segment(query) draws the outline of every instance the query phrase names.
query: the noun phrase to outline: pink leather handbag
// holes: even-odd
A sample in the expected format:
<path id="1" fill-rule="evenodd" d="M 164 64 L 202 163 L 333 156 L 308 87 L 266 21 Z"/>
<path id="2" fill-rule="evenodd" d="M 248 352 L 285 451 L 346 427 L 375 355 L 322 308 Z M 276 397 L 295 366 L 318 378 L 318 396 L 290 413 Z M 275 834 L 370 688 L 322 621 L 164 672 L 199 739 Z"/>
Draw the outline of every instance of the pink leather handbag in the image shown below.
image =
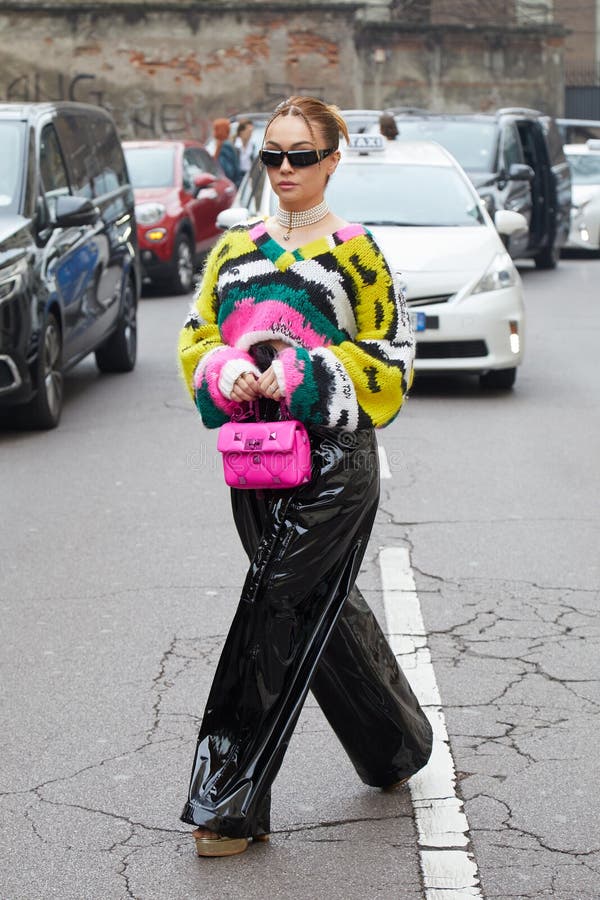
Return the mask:
<path id="1" fill-rule="evenodd" d="M 222 453 L 225 481 L 232 487 L 242 489 L 275 489 L 293 488 L 309 481 L 311 476 L 311 451 L 309 438 L 305 426 L 299 420 L 285 419 L 281 421 L 231 421 L 221 426 L 216 447 Z"/>

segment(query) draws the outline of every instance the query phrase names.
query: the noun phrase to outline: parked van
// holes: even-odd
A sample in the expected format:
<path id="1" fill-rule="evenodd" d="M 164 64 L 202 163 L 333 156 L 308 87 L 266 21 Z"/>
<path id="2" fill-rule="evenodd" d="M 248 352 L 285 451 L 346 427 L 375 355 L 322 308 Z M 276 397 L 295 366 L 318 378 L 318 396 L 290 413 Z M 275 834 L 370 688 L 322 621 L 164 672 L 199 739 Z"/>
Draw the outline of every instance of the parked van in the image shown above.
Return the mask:
<path id="1" fill-rule="evenodd" d="M 564 155 L 561 137 L 553 118 L 535 110 L 505 107 L 494 114 L 416 114 L 412 111 L 395 115 L 401 139 L 436 140 L 452 153 L 467 173 L 484 201 L 493 219 L 496 210 L 505 209 L 521 213 L 527 220 L 529 230 L 515 233 L 506 242 L 512 258 L 533 258 L 537 267 L 548 269 L 556 266 L 562 248 L 567 242 L 570 227 L 571 179 L 569 167 Z"/>
<path id="2" fill-rule="evenodd" d="M 63 401 L 63 373 L 93 351 L 101 372 L 125 372 L 133 370 L 136 359 L 136 313 L 141 284 L 134 210 L 134 199 L 121 146 L 112 118 L 103 109 L 73 102 L 28 104 L 0 104 L 0 311 L 0 407 L 19 406 L 21 419 L 33 427 L 52 428 L 59 423 Z"/>

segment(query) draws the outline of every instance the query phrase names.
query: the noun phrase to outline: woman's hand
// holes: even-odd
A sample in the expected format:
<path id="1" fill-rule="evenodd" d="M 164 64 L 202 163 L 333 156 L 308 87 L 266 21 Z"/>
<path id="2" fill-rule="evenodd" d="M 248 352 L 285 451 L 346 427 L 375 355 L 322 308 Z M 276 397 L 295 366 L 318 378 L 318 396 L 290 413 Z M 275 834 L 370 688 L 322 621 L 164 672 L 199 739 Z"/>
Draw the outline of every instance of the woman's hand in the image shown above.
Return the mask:
<path id="1" fill-rule="evenodd" d="M 259 389 L 259 381 L 253 373 L 243 373 L 235 380 L 230 396 L 232 400 L 239 402 L 252 402 L 263 393 Z"/>
<path id="2" fill-rule="evenodd" d="M 283 398 L 275 373 L 271 365 L 261 375 L 257 382 L 258 390 L 262 396 L 279 401 Z"/>

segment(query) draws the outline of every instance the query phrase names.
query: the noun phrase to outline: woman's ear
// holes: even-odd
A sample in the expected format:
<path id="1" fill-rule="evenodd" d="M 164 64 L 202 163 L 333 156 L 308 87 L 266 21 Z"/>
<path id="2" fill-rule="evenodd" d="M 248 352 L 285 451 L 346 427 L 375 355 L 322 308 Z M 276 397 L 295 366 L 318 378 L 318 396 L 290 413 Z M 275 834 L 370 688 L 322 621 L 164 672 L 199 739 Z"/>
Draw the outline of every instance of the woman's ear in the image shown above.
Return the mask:
<path id="1" fill-rule="evenodd" d="M 334 173 L 340 161 L 341 155 L 339 149 L 332 154 L 327 158 L 328 168 L 327 172 L 330 177 Z"/>

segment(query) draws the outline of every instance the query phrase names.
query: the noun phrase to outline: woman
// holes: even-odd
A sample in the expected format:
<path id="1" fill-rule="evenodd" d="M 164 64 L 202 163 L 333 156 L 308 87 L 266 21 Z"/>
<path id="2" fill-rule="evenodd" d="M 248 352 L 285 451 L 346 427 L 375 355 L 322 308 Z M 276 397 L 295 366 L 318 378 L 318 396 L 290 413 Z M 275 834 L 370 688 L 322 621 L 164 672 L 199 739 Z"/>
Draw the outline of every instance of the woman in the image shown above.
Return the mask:
<path id="1" fill-rule="evenodd" d="M 252 135 L 254 128 L 252 121 L 248 119 L 243 119 L 238 124 L 234 146 L 238 153 L 240 173 L 242 178 L 250 169 L 256 154 L 255 147 L 252 139 Z"/>
<path id="2" fill-rule="evenodd" d="M 310 430 L 313 463 L 311 483 L 286 491 L 231 490 L 233 514 L 250 566 L 239 605 L 219 662 L 201 726 L 183 821 L 199 826 L 194 833 L 198 856 L 224 856 L 245 851 L 250 839 L 265 839 L 270 830 L 270 790 L 310 687 L 364 783 L 386 789 L 401 784 L 426 763 L 431 751 L 431 729 L 372 613 L 354 584 L 375 518 L 379 494 L 378 458 L 374 427 L 387 425 L 397 414 L 410 383 L 414 344 L 405 306 L 379 248 L 365 228 L 345 222 L 328 209 L 323 193 L 340 160 L 339 135 L 349 136 L 338 110 L 312 98 L 294 97 L 279 105 L 267 126 L 261 158 L 280 206 L 275 215 L 260 222 L 233 228 L 221 238 L 208 259 L 200 291 L 179 340 L 182 371 L 206 427 L 218 427 L 243 406 L 257 401 L 266 420 L 278 414 L 281 403 Z"/>
<path id="3" fill-rule="evenodd" d="M 215 159 L 219 163 L 225 174 L 237 187 L 241 180 L 241 174 L 239 163 L 238 153 L 230 139 L 231 126 L 229 120 L 225 118 L 220 118 L 213 121 L 213 129 L 214 147 L 212 152 Z"/>

